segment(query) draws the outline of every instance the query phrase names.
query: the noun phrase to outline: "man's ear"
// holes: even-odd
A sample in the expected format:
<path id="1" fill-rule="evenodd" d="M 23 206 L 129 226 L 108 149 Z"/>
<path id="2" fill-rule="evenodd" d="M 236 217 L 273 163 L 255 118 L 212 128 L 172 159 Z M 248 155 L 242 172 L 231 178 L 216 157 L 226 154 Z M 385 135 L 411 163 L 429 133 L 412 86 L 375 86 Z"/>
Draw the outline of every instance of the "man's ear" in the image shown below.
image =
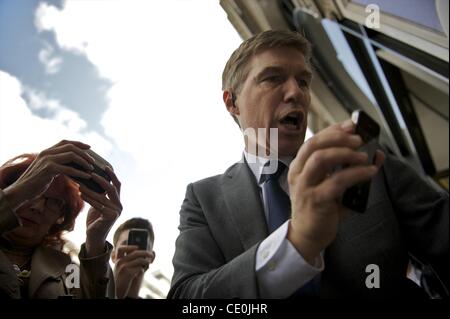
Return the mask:
<path id="1" fill-rule="evenodd" d="M 227 110 L 231 115 L 235 116 L 240 114 L 239 109 L 235 102 L 236 96 L 234 92 L 230 90 L 224 90 L 223 93 L 223 100 L 227 109 Z"/>
<path id="2" fill-rule="evenodd" d="M 111 259 L 114 264 L 116 263 L 117 259 L 116 249 L 114 248 L 111 254 Z"/>
<path id="3" fill-rule="evenodd" d="M 154 250 L 151 252 L 151 258 L 150 263 L 154 263 L 153 262 L 156 256 L 156 254 Z"/>

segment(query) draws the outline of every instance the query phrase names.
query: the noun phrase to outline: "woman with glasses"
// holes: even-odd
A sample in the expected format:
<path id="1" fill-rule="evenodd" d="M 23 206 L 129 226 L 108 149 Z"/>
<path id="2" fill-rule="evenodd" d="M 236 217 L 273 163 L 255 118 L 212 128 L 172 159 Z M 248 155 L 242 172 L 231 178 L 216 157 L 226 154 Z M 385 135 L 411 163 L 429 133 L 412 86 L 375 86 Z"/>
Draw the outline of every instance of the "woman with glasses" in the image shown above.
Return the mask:
<path id="1" fill-rule="evenodd" d="M 111 182 L 93 172 L 94 159 L 86 152 L 90 147 L 84 143 L 72 141 L 62 141 L 38 154 L 24 154 L 10 160 L 0 167 L 0 298 L 51 298 L 68 297 L 95 298 L 114 297 L 114 283 L 109 264 L 109 260 L 112 247 L 106 240 L 109 231 L 123 209 L 120 200 L 120 182 L 110 167 L 105 168 L 107 175 L 111 178 Z M 76 218 L 84 206 L 84 201 L 90 204 L 86 222 L 86 241 L 81 247 L 79 255 L 80 267 L 72 263 L 70 256 L 62 251 L 64 242 L 61 237 L 64 232 L 73 230 Z M 67 176 L 91 179 L 104 189 L 105 193 L 98 193 L 76 183 Z"/>

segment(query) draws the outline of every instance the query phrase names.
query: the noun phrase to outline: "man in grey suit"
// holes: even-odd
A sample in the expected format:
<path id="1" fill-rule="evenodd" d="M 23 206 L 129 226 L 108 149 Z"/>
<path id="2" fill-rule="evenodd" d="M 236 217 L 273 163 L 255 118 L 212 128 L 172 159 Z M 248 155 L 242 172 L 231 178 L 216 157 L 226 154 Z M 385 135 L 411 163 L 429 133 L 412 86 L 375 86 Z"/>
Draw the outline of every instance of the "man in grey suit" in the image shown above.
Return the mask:
<path id="1" fill-rule="evenodd" d="M 243 132 L 264 128 L 267 137 L 257 146 L 270 145 L 270 128 L 277 129 L 277 149 L 270 149 L 271 156 L 254 148 L 261 136 L 246 135 L 243 160 L 230 167 L 224 174 L 208 178 L 189 185 L 180 213 L 180 231 L 173 260 L 174 272 L 169 298 L 286 298 L 291 296 L 328 297 L 383 297 L 404 296 L 409 293 L 406 276 L 409 254 L 433 267 L 443 282 L 448 283 L 448 245 L 449 239 L 448 194 L 437 190 L 419 177 L 410 167 L 378 150 L 374 165 L 367 165 L 367 155 L 357 150 L 363 141 L 355 133 L 351 120 L 328 127 L 304 143 L 310 99 L 310 83 L 312 79 L 309 42 L 297 33 L 286 31 L 266 31 L 247 40 L 232 54 L 223 72 L 223 99 L 226 107 Z M 363 214 L 350 212 L 341 205 L 340 199 L 347 187 L 372 179 L 367 209 Z M 267 168 L 272 167 L 273 153 L 277 157 L 276 169 L 269 172 Z M 338 166 L 347 168 L 335 170 Z"/>

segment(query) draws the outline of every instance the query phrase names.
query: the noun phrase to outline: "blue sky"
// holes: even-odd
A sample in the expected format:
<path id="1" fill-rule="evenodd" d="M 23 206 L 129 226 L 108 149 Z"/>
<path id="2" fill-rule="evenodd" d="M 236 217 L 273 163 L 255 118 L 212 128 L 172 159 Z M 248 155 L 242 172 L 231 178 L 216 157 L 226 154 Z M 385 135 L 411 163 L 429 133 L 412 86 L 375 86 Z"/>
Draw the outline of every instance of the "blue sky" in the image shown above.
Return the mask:
<path id="1" fill-rule="evenodd" d="M 87 121 L 88 127 L 102 133 L 103 129 L 99 124 L 101 116 L 108 104 L 105 95 L 111 84 L 110 80 L 100 77 L 96 68 L 85 56 L 61 49 L 56 41 L 54 32 L 48 31 L 38 32 L 35 23 L 35 13 L 40 1 L 29 0 L 25 1 L 14 1 L 0 0 L 0 69 L 16 77 L 23 85 L 36 90 L 45 92 L 48 98 L 57 100 L 70 109 L 79 113 L 81 117 Z M 46 72 L 46 67 L 40 60 L 40 51 L 43 60 L 46 51 L 49 55 L 58 56 L 61 62 L 56 68 L 57 72 L 52 73 Z M 44 117 L 48 116 L 46 109 L 37 109 L 34 114 Z M 49 1 L 53 5 L 62 9 L 62 1 Z M 28 94 L 24 94 L 24 98 L 28 103 L 30 98 Z"/>

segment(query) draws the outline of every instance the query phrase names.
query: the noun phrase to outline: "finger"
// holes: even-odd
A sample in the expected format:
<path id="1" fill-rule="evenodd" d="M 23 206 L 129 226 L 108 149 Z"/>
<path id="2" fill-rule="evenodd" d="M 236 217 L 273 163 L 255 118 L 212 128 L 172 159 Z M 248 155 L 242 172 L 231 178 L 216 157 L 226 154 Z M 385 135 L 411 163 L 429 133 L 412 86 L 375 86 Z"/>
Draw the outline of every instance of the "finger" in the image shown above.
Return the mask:
<path id="1" fill-rule="evenodd" d="M 129 254 L 126 254 L 122 257 L 117 259 L 117 265 L 123 267 L 129 268 L 136 267 L 142 267 L 146 269 L 148 269 L 148 268 L 152 261 L 153 260 L 147 257 L 139 257 L 133 256 L 131 255 L 137 252 L 133 252 Z"/>
<path id="2" fill-rule="evenodd" d="M 362 145 L 362 140 L 360 136 L 354 134 L 350 134 L 343 131 L 337 126 L 335 125 L 320 132 L 303 144 L 299 151 L 298 155 L 291 164 L 290 169 L 293 174 L 297 174 L 301 173 L 307 160 L 315 151 L 332 147 L 345 147 L 355 149 Z"/>
<path id="3" fill-rule="evenodd" d="M 82 199 L 91 205 L 91 209 L 95 211 L 100 216 L 89 215 L 87 216 L 91 216 L 92 220 L 100 218 L 99 220 L 102 221 L 113 222 L 120 216 L 120 212 L 118 210 L 114 210 L 106 207 L 104 205 L 100 205 L 91 199 L 85 198 L 85 196 L 81 195 Z"/>
<path id="4" fill-rule="evenodd" d="M 53 154 L 63 153 L 72 152 L 77 154 L 86 160 L 88 163 L 93 164 L 95 163 L 95 159 L 86 151 L 86 149 L 79 148 L 78 146 L 71 144 L 65 144 L 51 149 L 45 150 L 46 153 Z"/>
<path id="5" fill-rule="evenodd" d="M 58 173 L 73 177 L 80 177 L 85 179 L 89 179 L 91 178 L 91 174 L 74 168 L 69 166 L 64 165 L 55 163 L 53 163 L 53 170 Z"/>
<path id="6" fill-rule="evenodd" d="M 340 123 L 339 124 L 340 128 L 346 132 L 352 134 L 355 132 L 356 125 L 355 124 L 351 119 L 349 119 L 344 121 Z"/>
<path id="7" fill-rule="evenodd" d="M 93 180 L 99 184 L 106 192 L 107 193 L 110 200 L 116 205 L 122 209 L 122 207 L 117 189 L 110 183 L 104 178 L 99 175 L 95 173 L 92 176 Z"/>
<path id="8" fill-rule="evenodd" d="M 115 194 L 113 193 L 117 193 L 116 189 L 114 187 L 108 180 L 96 173 L 93 173 L 92 176 L 93 180 L 99 184 L 109 195 L 111 195 L 110 193 Z"/>
<path id="9" fill-rule="evenodd" d="M 340 147 L 334 147 L 332 148 L 322 149 L 315 152 L 309 157 L 302 174 L 302 183 L 309 186 L 315 185 L 319 183 L 327 176 L 331 174 L 336 167 L 348 165 L 364 165 L 367 161 L 367 154 L 364 152 L 359 152 L 348 148 Z"/>
<path id="10" fill-rule="evenodd" d="M 116 208 L 111 208 L 91 197 L 82 192 L 81 195 L 82 199 L 90 204 L 92 208 L 93 208 L 101 214 L 103 218 L 110 220 L 114 220 L 118 218 L 120 216 L 121 210 L 120 210 Z"/>
<path id="11" fill-rule="evenodd" d="M 106 197 L 106 193 L 101 194 L 94 191 L 82 184 L 79 184 L 79 189 L 81 193 L 81 195 L 84 195 L 88 200 L 92 200 L 99 203 L 99 207 L 104 206 L 114 210 L 118 210 L 121 209 L 121 208 L 109 199 Z M 91 175 L 93 180 L 95 180 L 93 176 L 95 174 Z"/>
<path id="12" fill-rule="evenodd" d="M 374 165 L 368 166 L 360 166 L 347 168 L 340 171 L 336 172 L 331 176 L 322 182 L 316 189 L 316 199 L 319 201 L 327 201 L 340 198 L 342 196 L 346 189 L 356 184 L 370 180 L 378 172 L 378 168 Z"/>
<path id="13" fill-rule="evenodd" d="M 63 140 L 62 140 L 50 148 L 56 147 L 67 144 L 72 144 L 77 146 L 81 148 L 82 149 L 89 149 L 90 147 L 90 145 L 83 143 L 79 141 Z"/>
<path id="14" fill-rule="evenodd" d="M 66 164 L 75 163 L 81 166 L 88 172 L 93 171 L 94 169 L 93 165 L 86 161 L 87 160 L 76 153 L 68 151 L 69 152 L 55 154 L 51 155 L 46 155 L 42 158 L 47 158 L 47 160 L 55 162 L 61 164 Z"/>
<path id="15" fill-rule="evenodd" d="M 71 152 L 78 154 L 80 157 L 84 158 L 87 162 L 91 164 L 95 163 L 95 159 L 83 149 L 75 145 L 71 144 L 64 144 L 59 146 L 50 148 L 43 151 L 41 154 L 46 155 L 57 154 Z"/>
<path id="16" fill-rule="evenodd" d="M 126 256 L 123 256 L 123 259 L 128 262 L 129 261 L 141 258 L 149 260 L 151 260 L 152 255 L 149 255 L 147 251 L 137 249 L 126 253 Z"/>
<path id="17" fill-rule="evenodd" d="M 105 171 L 111 179 L 112 183 L 115 187 L 117 191 L 117 192 L 120 196 L 121 185 L 121 183 L 119 180 L 111 167 L 107 166 Z"/>
<path id="18" fill-rule="evenodd" d="M 136 251 L 138 250 L 138 246 L 132 245 L 120 245 L 117 249 L 117 254 L 118 258 L 122 258 L 126 255 L 134 251 Z"/>
<path id="19" fill-rule="evenodd" d="M 376 150 L 375 159 L 374 163 L 379 169 L 382 166 L 385 160 L 386 156 L 383 151 L 379 150 Z"/>
<path id="20" fill-rule="evenodd" d="M 144 258 L 137 258 L 130 260 L 128 259 L 129 255 L 128 255 L 122 259 L 118 261 L 118 263 L 120 262 L 122 267 L 132 268 L 135 267 L 149 267 L 147 266 L 151 263 L 150 262 L 148 259 Z"/>

